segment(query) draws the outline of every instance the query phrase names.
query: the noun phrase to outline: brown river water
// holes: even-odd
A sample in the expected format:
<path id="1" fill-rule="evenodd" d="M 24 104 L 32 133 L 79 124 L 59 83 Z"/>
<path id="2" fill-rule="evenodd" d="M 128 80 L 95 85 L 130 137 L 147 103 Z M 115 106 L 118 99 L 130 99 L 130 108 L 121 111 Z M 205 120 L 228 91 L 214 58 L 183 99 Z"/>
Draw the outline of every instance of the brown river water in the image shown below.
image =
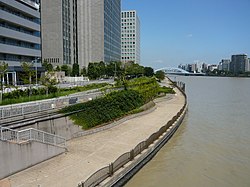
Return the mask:
<path id="1" fill-rule="evenodd" d="M 158 152 L 156 156 L 135 175 L 125 186 L 128 187 L 188 187 L 250 187 L 250 78 L 229 78 L 211 77 L 171 76 L 171 80 L 182 81 L 186 83 L 186 91 L 188 99 L 188 111 L 184 120 L 181 126 L 169 142 Z"/>

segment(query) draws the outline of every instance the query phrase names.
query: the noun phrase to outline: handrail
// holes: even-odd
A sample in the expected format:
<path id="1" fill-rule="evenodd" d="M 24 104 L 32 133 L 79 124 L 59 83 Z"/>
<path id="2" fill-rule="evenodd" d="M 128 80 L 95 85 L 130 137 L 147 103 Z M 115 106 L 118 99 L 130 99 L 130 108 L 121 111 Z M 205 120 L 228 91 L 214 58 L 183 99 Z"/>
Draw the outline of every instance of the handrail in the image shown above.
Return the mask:
<path id="1" fill-rule="evenodd" d="M 95 90 L 95 92 L 86 91 L 81 93 L 67 96 L 64 96 L 56 98 L 30 102 L 19 104 L 8 105 L 4 106 L 0 106 L 0 119 L 3 119 L 13 117 L 20 116 L 37 112 L 45 111 L 63 107 L 65 107 L 78 102 L 82 99 L 87 101 L 87 97 L 92 94 L 94 93 L 98 94 L 94 97 L 98 97 L 101 93 L 102 94 L 99 90 Z"/>
<path id="2" fill-rule="evenodd" d="M 27 141 L 35 141 L 44 143 L 61 147 L 65 148 L 66 146 L 66 139 L 63 137 L 49 133 L 39 130 L 32 128 L 30 128 L 22 130 L 19 131 L 4 127 L 0 127 L 0 140 L 5 141 L 10 141 L 16 143 L 21 143 Z"/>

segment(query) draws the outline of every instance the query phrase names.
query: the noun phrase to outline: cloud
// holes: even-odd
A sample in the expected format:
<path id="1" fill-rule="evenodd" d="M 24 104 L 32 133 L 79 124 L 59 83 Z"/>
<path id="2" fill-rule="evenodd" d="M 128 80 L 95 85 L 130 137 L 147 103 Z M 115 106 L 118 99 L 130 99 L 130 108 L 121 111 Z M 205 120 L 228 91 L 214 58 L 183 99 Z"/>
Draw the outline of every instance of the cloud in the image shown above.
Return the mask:
<path id="1" fill-rule="evenodd" d="M 189 34 L 188 33 L 187 38 L 192 38 L 193 36 L 193 34 Z"/>
<path id="2" fill-rule="evenodd" d="M 163 63 L 163 60 L 155 60 L 154 63 L 161 64 Z"/>

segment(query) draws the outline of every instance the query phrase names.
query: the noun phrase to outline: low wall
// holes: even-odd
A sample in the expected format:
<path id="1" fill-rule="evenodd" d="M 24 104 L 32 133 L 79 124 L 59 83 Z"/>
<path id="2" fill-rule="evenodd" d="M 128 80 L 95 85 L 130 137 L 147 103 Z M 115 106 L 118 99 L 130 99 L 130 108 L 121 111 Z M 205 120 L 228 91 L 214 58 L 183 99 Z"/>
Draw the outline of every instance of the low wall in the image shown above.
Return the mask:
<path id="1" fill-rule="evenodd" d="M 74 134 L 77 134 L 81 132 L 84 132 L 84 130 L 82 130 L 81 126 L 79 126 L 75 125 L 71 119 L 67 116 L 62 116 L 58 118 L 52 118 L 45 120 L 36 122 L 27 126 L 23 127 L 23 129 L 32 128 L 34 128 L 43 131 L 53 134 L 55 134 L 63 137 L 67 140 L 69 140 L 75 137 L 76 135 Z M 19 130 L 21 130 L 20 128 Z"/>
<path id="2" fill-rule="evenodd" d="M 2 141 L 0 140 L 0 173 L 0 179 L 1 179 L 10 175 L 34 165 L 51 158 L 64 152 L 66 151 L 64 150 L 66 149 L 55 146 L 32 141 L 20 144 L 13 143 L 6 141 Z"/>

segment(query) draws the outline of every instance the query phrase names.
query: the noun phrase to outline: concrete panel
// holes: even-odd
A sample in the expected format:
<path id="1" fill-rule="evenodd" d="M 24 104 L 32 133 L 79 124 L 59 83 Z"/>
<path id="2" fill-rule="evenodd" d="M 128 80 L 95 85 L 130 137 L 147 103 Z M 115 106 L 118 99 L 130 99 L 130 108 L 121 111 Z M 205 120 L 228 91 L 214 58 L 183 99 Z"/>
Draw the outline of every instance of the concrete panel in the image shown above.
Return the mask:
<path id="1" fill-rule="evenodd" d="M 31 35 L 20 32 L 10 29 L 2 27 L 1 27 L 0 31 L 0 35 L 4 37 L 13 38 L 11 39 L 21 40 L 27 42 L 38 44 L 41 44 L 40 37 L 38 37 Z"/>
<path id="2" fill-rule="evenodd" d="M 34 128 L 39 130 L 44 131 L 49 133 L 58 135 L 63 137 L 67 139 L 65 140 L 69 140 L 77 136 L 78 133 L 84 132 L 81 127 L 74 124 L 72 120 L 69 119 L 69 117 L 63 117 L 61 118 L 53 119 L 36 123 L 29 126 L 25 126 L 24 129 L 30 128 Z M 21 130 L 20 128 L 19 130 Z"/>
<path id="3" fill-rule="evenodd" d="M 42 57 L 41 56 L 41 52 L 42 51 L 38 50 L 27 48 L 15 46 L 3 44 L 0 44 L 0 52 L 3 53 L 7 53 L 19 55 L 32 56 Z"/>
<path id="4" fill-rule="evenodd" d="M 0 141 L 0 169 L 0 179 L 27 168 L 41 162 L 60 154 L 66 151 L 65 150 L 65 149 L 51 145 L 35 142 L 34 141 L 20 144 L 17 144 L 9 142 L 4 141 Z"/>
<path id="5" fill-rule="evenodd" d="M 36 31 L 40 31 L 40 25 L 31 21 L 25 19 L 20 17 L 7 12 L 2 10 L 0 10 L 1 19 L 2 19 L 15 24 L 18 25 L 31 29 Z"/>
<path id="6" fill-rule="evenodd" d="M 40 12 L 37 10 L 31 8 L 25 5 L 18 2 L 19 1 L 11 0 L 1 0 L 1 2 L 7 5 L 19 10 L 37 18 L 40 18 Z"/>

